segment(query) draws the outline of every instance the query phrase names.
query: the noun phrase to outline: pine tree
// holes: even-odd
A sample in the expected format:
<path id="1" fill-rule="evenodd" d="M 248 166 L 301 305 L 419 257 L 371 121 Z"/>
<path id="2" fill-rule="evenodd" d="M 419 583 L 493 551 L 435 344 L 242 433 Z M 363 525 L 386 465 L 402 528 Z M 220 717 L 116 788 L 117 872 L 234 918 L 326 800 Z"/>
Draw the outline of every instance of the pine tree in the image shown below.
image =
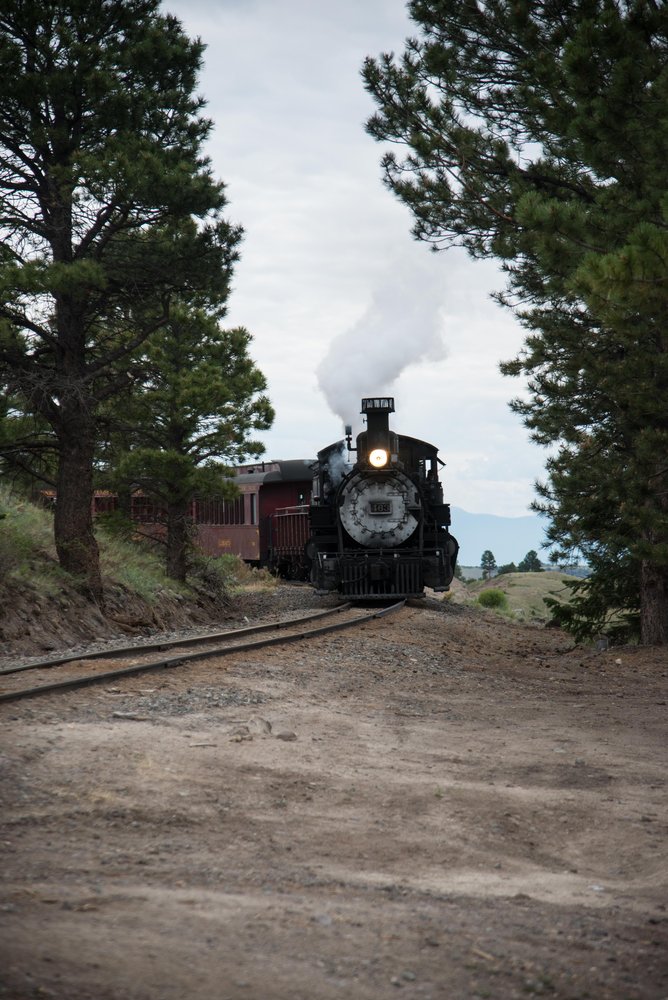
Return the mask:
<path id="1" fill-rule="evenodd" d="M 42 488 L 56 488 L 57 444 L 49 425 L 34 414 L 24 413 L 21 400 L 15 396 L 0 393 L 0 473 L 3 480 L 17 486 L 27 494 L 34 494 L 37 483 Z"/>
<path id="2" fill-rule="evenodd" d="M 245 329 L 222 330 L 217 316 L 183 306 L 173 309 L 168 323 L 149 337 L 143 350 L 144 384 L 129 395 L 120 411 L 108 414 L 108 425 L 117 447 L 107 454 L 113 482 L 140 487 L 166 512 L 167 572 L 174 578 L 185 581 L 189 547 L 189 508 L 194 496 L 230 494 L 225 463 L 237 464 L 264 451 L 263 445 L 249 437 L 251 431 L 269 429 L 275 413 L 264 393 L 266 381 L 248 353 L 251 337 Z"/>
<path id="3" fill-rule="evenodd" d="M 542 566 L 536 550 L 529 550 L 525 556 L 520 562 L 517 567 L 517 572 L 542 572 Z"/>
<path id="4" fill-rule="evenodd" d="M 132 384 L 135 355 L 147 337 L 166 323 L 174 295 L 219 303 L 225 299 L 240 232 L 223 221 L 224 186 L 214 180 L 201 150 L 212 124 L 201 115 L 203 101 L 193 94 L 203 49 L 201 42 L 188 40 L 175 17 L 159 14 L 159 0 L 4 0 L 0 14 L 0 330 L 0 387 L 22 399 L 24 412 L 37 414 L 54 432 L 58 453 L 55 540 L 62 567 L 78 575 L 94 598 L 102 595 L 98 555 L 91 519 L 92 471 L 100 407 Z"/>
<path id="5" fill-rule="evenodd" d="M 527 376 L 531 397 L 513 403 L 538 442 L 553 447 L 537 508 L 551 516 L 549 535 L 563 556 L 574 550 L 587 555 L 595 573 L 590 581 L 605 614 L 623 597 L 630 627 L 636 611 L 643 642 L 668 643 L 668 256 L 668 197 L 664 153 L 668 136 L 668 7 L 648 0 L 540 0 L 532 4 L 507 0 L 413 0 L 408 8 L 422 35 L 409 41 L 401 60 L 389 55 L 365 62 L 364 79 L 380 110 L 367 123 L 372 136 L 408 147 L 404 159 L 389 151 L 383 159 L 386 184 L 413 210 L 415 236 L 440 249 L 462 244 L 475 257 L 495 257 L 502 262 L 509 284 L 498 300 L 516 310 L 528 333 L 521 356 L 501 367 L 506 374 Z"/>
<path id="6" fill-rule="evenodd" d="M 482 553 L 480 565 L 483 572 L 483 579 L 489 579 L 493 574 L 496 567 L 496 561 L 493 554 L 490 550 L 486 550 Z"/>

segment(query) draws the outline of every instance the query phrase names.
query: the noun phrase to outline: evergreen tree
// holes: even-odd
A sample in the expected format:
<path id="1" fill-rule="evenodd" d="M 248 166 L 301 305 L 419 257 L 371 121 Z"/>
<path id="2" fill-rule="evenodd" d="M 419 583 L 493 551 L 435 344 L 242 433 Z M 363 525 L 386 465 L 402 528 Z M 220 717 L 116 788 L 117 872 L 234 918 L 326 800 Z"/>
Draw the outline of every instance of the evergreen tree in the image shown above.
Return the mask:
<path id="1" fill-rule="evenodd" d="M 37 485 L 43 488 L 56 488 L 57 442 L 48 425 L 36 415 L 22 412 L 22 401 L 15 396 L 0 392 L 0 471 L 3 479 L 19 486 L 26 493 L 35 495 Z"/>
<path id="2" fill-rule="evenodd" d="M 518 565 L 517 570 L 519 572 L 542 572 L 542 566 L 536 550 L 529 550 L 525 556 Z"/>
<path id="3" fill-rule="evenodd" d="M 486 550 L 482 553 L 480 565 L 483 572 L 483 579 L 488 579 L 492 576 L 494 571 L 496 568 L 496 561 L 493 554 L 490 550 Z"/>
<path id="4" fill-rule="evenodd" d="M 580 642 L 603 634 L 615 643 L 623 643 L 636 634 L 639 615 L 638 590 L 630 564 L 631 558 L 626 547 L 616 552 L 608 544 L 602 557 L 592 549 L 588 554 L 591 574 L 584 579 L 563 581 L 574 594 L 568 602 L 561 603 L 550 597 L 545 598 L 546 605 L 551 609 L 553 623 L 567 628 Z"/>
<path id="5" fill-rule="evenodd" d="M 222 184 L 214 180 L 201 150 L 211 123 L 200 114 L 203 102 L 193 94 L 203 49 L 201 42 L 188 40 L 175 17 L 159 14 L 159 0 L 4 0 L 0 14 L 0 334 L 0 383 L 52 429 L 58 452 L 55 540 L 61 565 L 78 576 L 96 599 L 102 595 L 98 555 L 91 519 L 92 472 L 99 408 L 133 383 L 136 352 L 147 337 L 167 322 L 173 296 L 191 296 L 195 301 L 220 303 L 225 299 L 240 232 L 221 218 L 225 201 Z"/>
<path id="6" fill-rule="evenodd" d="M 575 549 L 586 556 L 595 571 L 587 586 L 596 590 L 603 615 L 623 596 L 631 624 L 637 610 L 642 640 L 657 643 L 668 642 L 668 288 L 668 199 L 664 153 L 668 136 L 668 7 L 650 0 L 549 0 L 518 4 L 509 0 L 412 0 L 408 8 L 422 35 L 409 41 L 401 60 L 389 55 L 365 61 L 364 80 L 380 108 L 367 125 L 372 136 L 408 147 L 404 159 L 389 151 L 383 159 L 386 184 L 413 210 L 415 236 L 440 249 L 459 243 L 474 256 L 501 259 L 509 285 L 498 301 L 517 309 L 528 334 L 521 356 L 502 367 L 507 374 L 527 376 L 531 397 L 514 403 L 538 443 L 555 446 L 537 508 L 551 516 L 549 535 L 563 557 Z"/>
<path id="7" fill-rule="evenodd" d="M 514 562 L 502 565 L 497 568 L 497 574 L 495 575 L 499 576 L 518 572 L 518 568 Z"/>
<path id="8" fill-rule="evenodd" d="M 189 507 L 195 495 L 231 495 L 224 462 L 237 465 L 251 455 L 261 455 L 264 445 L 248 437 L 252 431 L 270 428 L 274 412 L 265 394 L 266 380 L 247 353 L 251 338 L 246 329 L 221 330 L 218 319 L 200 310 L 174 307 L 168 323 L 149 337 L 144 346 L 145 383 L 127 398 L 120 412 L 108 415 L 114 441 L 123 443 L 109 456 L 114 484 L 134 484 L 151 496 L 166 513 L 167 537 L 167 572 L 174 578 L 185 581 L 189 543 Z"/>

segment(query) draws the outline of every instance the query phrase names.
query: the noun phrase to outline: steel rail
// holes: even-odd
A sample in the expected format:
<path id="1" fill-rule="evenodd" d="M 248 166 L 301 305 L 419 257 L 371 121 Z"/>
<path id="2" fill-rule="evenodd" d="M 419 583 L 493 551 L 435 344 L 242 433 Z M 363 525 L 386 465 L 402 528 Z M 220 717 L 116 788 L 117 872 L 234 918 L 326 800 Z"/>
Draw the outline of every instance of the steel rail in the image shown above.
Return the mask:
<path id="1" fill-rule="evenodd" d="M 351 607 L 350 603 L 344 603 L 333 608 L 311 613 L 298 618 L 252 626 L 178 639 L 162 640 L 122 647 L 112 647 L 106 650 L 96 650 L 88 652 L 70 653 L 63 656 L 0 668 L 0 677 L 19 672 L 35 669 L 45 669 L 79 660 L 104 659 L 118 656 L 198 644 L 238 635 L 249 635 L 272 629 L 279 629 L 337 614 Z"/>
<path id="2" fill-rule="evenodd" d="M 218 657 L 279 644 L 298 641 L 355 626 L 384 616 L 400 609 L 405 603 L 404 599 L 386 608 L 343 622 L 337 622 L 309 630 L 265 638 L 249 642 L 210 649 L 146 663 L 136 664 L 113 671 L 71 678 L 31 688 L 20 689 L 0 694 L 0 703 L 15 701 L 61 690 L 74 689 L 155 670 L 173 668 L 188 662 L 209 658 Z M 285 629 L 290 623 L 280 623 Z"/>

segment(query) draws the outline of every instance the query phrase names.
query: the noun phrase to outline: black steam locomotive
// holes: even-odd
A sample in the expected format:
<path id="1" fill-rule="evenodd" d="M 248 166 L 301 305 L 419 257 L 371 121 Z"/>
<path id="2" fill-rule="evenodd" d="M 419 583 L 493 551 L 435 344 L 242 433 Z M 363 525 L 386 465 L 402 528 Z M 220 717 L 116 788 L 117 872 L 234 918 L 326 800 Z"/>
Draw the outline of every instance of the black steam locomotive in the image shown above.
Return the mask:
<path id="1" fill-rule="evenodd" d="M 438 449 L 426 442 L 390 431 L 389 414 L 395 410 L 392 397 L 363 398 L 362 413 L 366 415 L 367 429 L 358 435 L 354 450 L 349 427 L 347 438 L 319 451 L 310 510 L 310 538 L 306 549 L 311 561 L 311 580 L 319 593 L 338 591 L 350 599 L 421 596 L 426 586 L 438 591 L 447 590 L 454 573 L 459 544 L 449 531 L 451 509 L 443 501 L 443 491 L 438 476 Z M 353 465 L 349 454 L 354 451 L 357 455 Z"/>

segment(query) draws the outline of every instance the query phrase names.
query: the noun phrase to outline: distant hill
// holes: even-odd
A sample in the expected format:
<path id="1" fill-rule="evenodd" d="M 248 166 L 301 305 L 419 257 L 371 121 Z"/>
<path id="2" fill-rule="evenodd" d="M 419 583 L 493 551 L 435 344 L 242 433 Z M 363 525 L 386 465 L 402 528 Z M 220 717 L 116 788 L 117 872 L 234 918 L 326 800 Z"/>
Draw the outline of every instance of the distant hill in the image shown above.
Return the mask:
<path id="1" fill-rule="evenodd" d="M 545 521 L 536 515 L 531 515 L 516 517 L 506 517 L 489 514 L 473 514 L 456 507 L 451 507 L 452 519 L 451 531 L 460 543 L 459 564 L 466 566 L 479 566 L 482 553 L 488 549 L 492 551 L 498 566 L 512 562 L 518 563 L 532 549 L 536 551 L 541 561 L 547 562 L 549 550 L 541 548 L 545 540 Z"/>

